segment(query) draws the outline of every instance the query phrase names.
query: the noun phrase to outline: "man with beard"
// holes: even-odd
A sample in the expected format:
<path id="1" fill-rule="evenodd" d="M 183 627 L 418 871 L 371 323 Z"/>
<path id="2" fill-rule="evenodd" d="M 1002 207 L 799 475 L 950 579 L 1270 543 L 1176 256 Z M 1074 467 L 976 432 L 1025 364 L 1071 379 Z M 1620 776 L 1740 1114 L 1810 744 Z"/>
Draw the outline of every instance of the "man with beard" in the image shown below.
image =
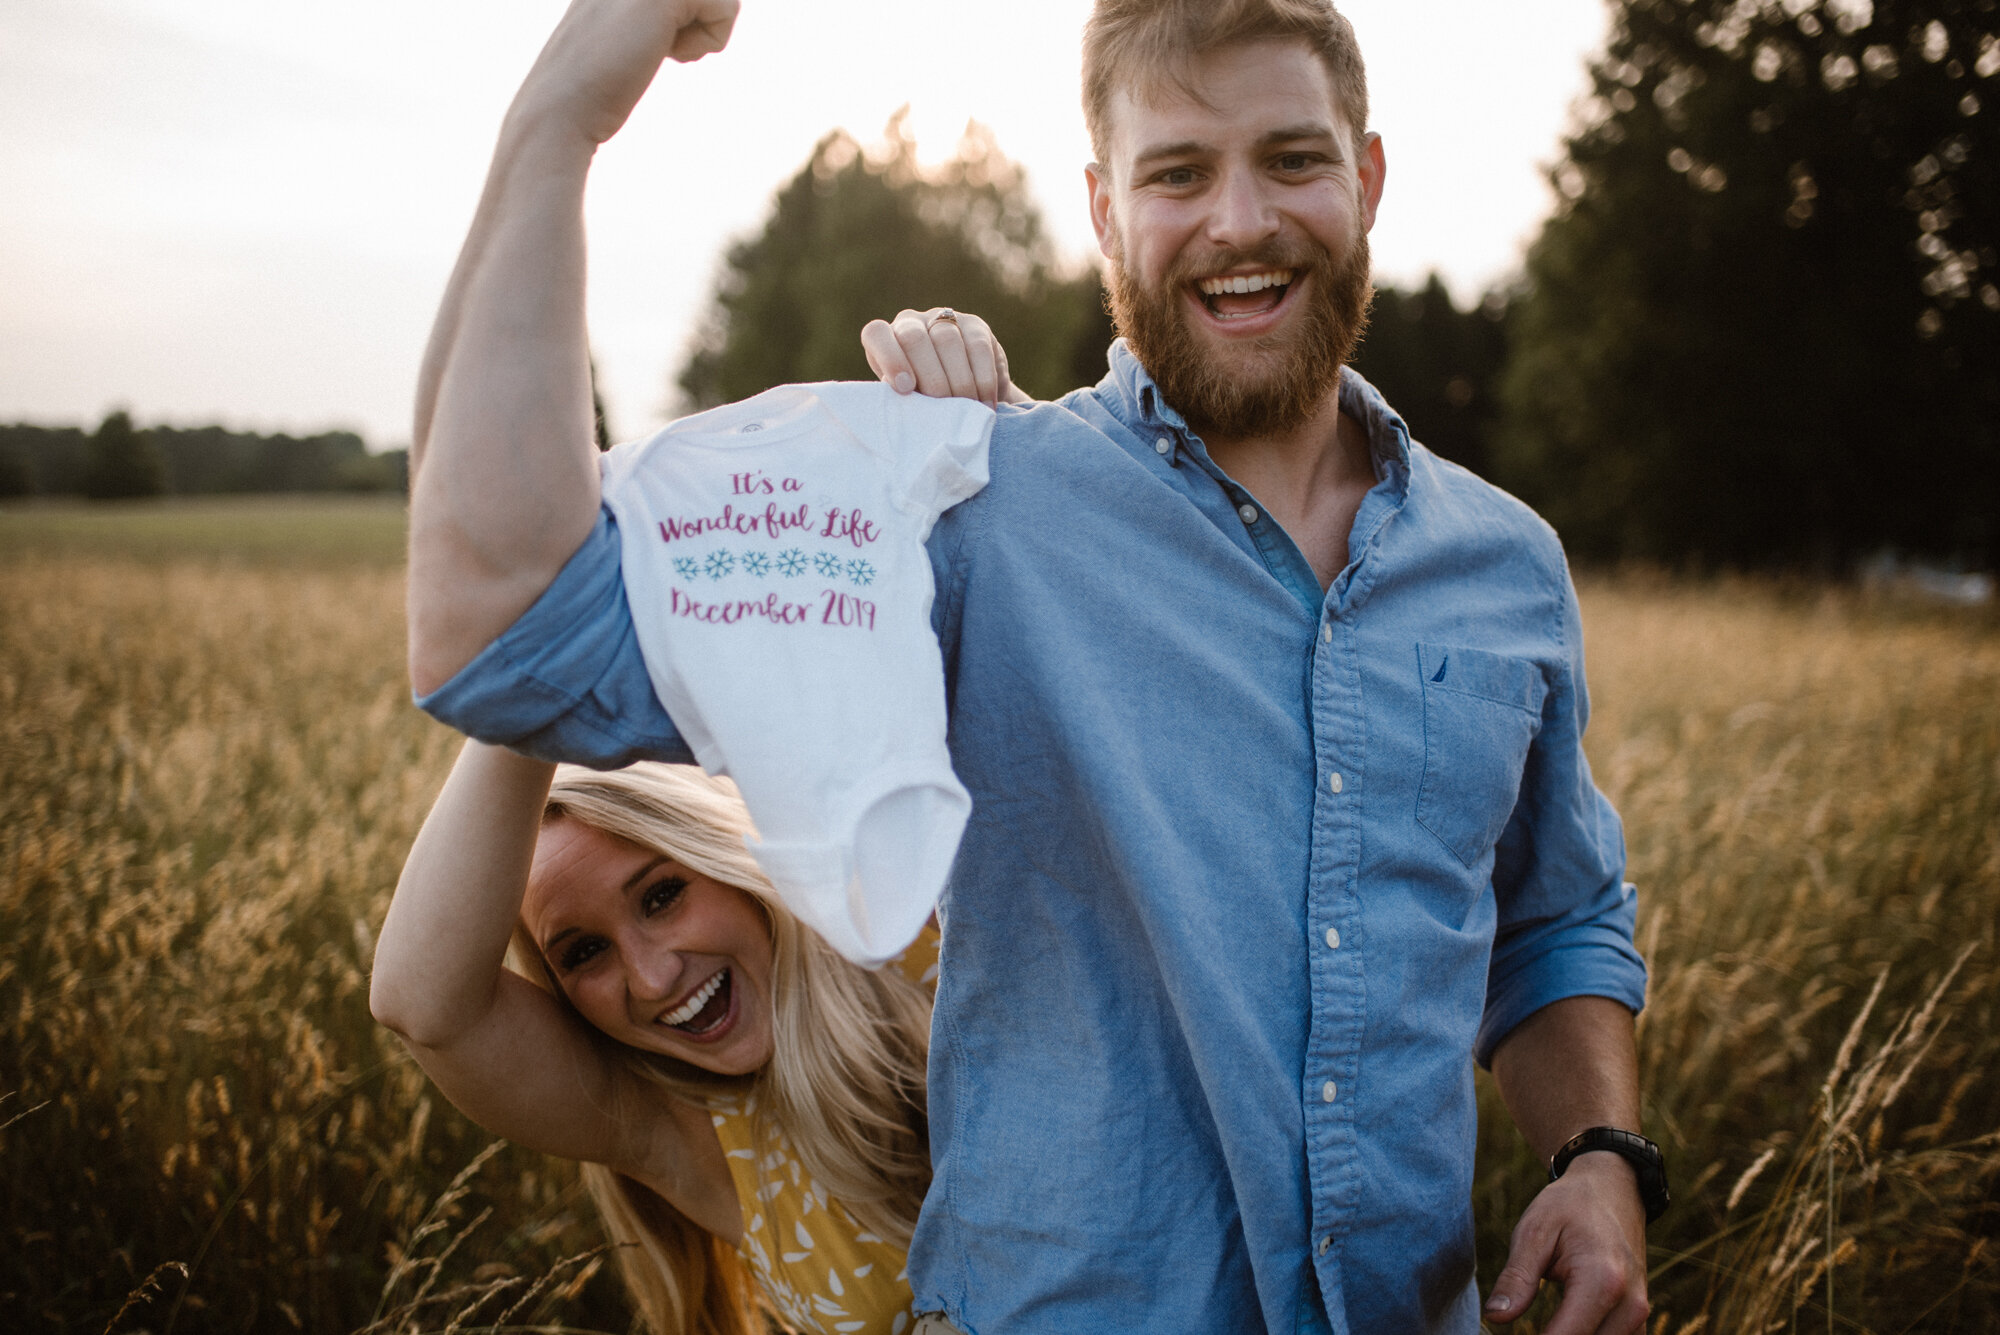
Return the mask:
<path id="1" fill-rule="evenodd" d="M 1618 818 L 1591 783 L 1579 742 L 1587 711 L 1576 601 L 1555 536 L 1520 504 L 1427 452 L 1373 390 L 1344 367 L 1368 304 L 1366 240 L 1385 177 L 1352 31 L 1324 0 L 1100 0 L 1085 37 L 1085 106 L 1097 154 L 1088 184 L 1122 335 L 1103 383 L 1057 402 L 1000 409 L 987 488 L 940 519 L 930 539 L 956 771 L 975 803 L 943 907 L 947 929 L 928 1086 L 935 1180 L 909 1254 L 920 1325 L 981 1335 L 1091 1331 L 1475 1331 L 1470 1195 L 1476 1121 L 1472 1059 L 1488 1062 L 1517 1123 L 1556 1176 L 1527 1209 L 1484 1314 L 1518 1317 L 1545 1275 L 1565 1290 L 1550 1335 L 1636 1331 L 1645 1321 L 1643 1218 L 1665 1203 L 1656 1150 L 1639 1136 L 1632 1020 L 1644 990 Z M 616 526 L 600 507 L 583 346 L 581 191 L 593 147 L 616 131 L 665 56 L 694 59 L 726 41 L 735 0 L 576 0 L 514 103 L 464 256 L 448 290 L 420 389 L 410 571 L 411 671 L 424 708 L 472 734 L 543 756 L 607 765 L 689 752 L 651 688 L 624 599 Z M 944 317 L 869 333 L 878 370 L 972 387 L 975 354 Z"/>

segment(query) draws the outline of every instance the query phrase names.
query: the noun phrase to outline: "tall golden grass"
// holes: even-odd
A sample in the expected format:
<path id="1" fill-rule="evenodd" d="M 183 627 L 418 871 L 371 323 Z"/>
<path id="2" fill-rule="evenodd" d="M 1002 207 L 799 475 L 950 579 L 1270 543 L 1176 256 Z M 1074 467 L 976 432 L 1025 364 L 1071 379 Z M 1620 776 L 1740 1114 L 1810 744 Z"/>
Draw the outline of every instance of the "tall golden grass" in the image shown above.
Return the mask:
<path id="1" fill-rule="evenodd" d="M 1916 610 L 1832 590 L 1630 579 L 1586 583 L 1583 597 L 1595 710 L 1588 742 L 1598 780 L 1620 807 L 1643 906 L 1638 934 L 1653 974 L 1639 1036 L 1648 1128 L 1671 1158 L 1677 1204 L 1651 1232 L 1655 1332 L 2000 1330 L 2000 1015 L 2000 628 L 1990 613 Z M 1542 1177 L 1501 1116 L 1483 1119 L 1482 1265 L 1497 1270 L 1507 1225 Z"/>
<path id="2" fill-rule="evenodd" d="M 411 709 L 401 666 L 401 582 L 392 534 L 382 550 L 293 563 L 32 556 L 29 542 L 0 571 L 0 1095 L 0 1329 L 103 1332 L 122 1308 L 117 1329 L 354 1331 L 393 1313 L 442 1329 L 468 1286 L 537 1279 L 598 1241 L 569 1176 L 536 1157 L 508 1151 L 467 1184 L 451 1181 L 488 1140 L 445 1107 L 366 1009 L 366 972 L 388 889 L 454 748 L 454 737 Z M 614 1330 L 626 1324 L 614 1285 L 601 1280 L 570 1315 Z M 494 1212 L 442 1270 L 426 1263 L 484 1209 Z M 300 523 L 348 525 L 354 516 L 305 516 Z"/>
<path id="3" fill-rule="evenodd" d="M 189 510 L 186 543 L 153 514 L 142 545 L 123 547 L 109 521 L 89 541 L 41 539 L 39 514 L 0 513 L 0 1321 L 7 1331 L 395 1331 L 628 1325 L 569 1171 L 488 1140 L 439 1100 L 366 1011 L 366 961 L 401 859 L 456 744 L 407 704 L 394 526 L 336 509 L 296 515 L 297 546 L 267 525 L 254 545 L 231 548 L 229 515 Z M 1989 613 L 1910 612 L 1845 593 L 1623 577 L 1585 583 L 1595 709 L 1590 746 L 1599 779 L 1624 812 L 1654 980 L 1641 1034 L 1649 1130 L 1672 1156 L 1677 1204 L 1652 1232 L 1655 1332 L 2000 1330 L 2000 948 L 2000 626 Z M 1487 1091 L 1476 1205 L 1485 1273 L 1498 1268 L 1511 1222 L 1542 1177 Z"/>

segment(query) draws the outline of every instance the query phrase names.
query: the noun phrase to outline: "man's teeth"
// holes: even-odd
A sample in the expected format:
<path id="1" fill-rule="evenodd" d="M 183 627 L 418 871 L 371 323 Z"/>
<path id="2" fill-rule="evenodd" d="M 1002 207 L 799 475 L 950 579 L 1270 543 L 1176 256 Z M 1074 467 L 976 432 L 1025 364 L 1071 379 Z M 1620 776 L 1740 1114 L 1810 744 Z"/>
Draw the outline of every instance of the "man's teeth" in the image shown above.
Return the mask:
<path id="1" fill-rule="evenodd" d="M 1198 289 L 1204 296 L 1214 296 L 1229 293 L 1245 294 L 1260 291 L 1270 287 L 1290 285 L 1294 278 L 1294 270 L 1277 270 L 1257 274 L 1228 277 L 1216 277 L 1198 281 Z"/>
<path id="2" fill-rule="evenodd" d="M 723 970 L 715 975 L 675 1010 L 661 1017 L 661 1022 L 670 1026 L 680 1025 L 692 1020 L 715 995 L 723 984 L 727 971 Z"/>

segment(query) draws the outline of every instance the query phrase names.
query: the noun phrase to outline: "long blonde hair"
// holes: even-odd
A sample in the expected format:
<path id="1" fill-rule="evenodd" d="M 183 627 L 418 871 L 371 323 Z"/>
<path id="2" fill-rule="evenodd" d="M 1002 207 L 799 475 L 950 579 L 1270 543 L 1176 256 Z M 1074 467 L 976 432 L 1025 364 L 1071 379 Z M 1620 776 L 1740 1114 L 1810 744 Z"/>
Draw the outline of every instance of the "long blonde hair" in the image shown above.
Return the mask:
<path id="1" fill-rule="evenodd" d="M 642 763 L 611 772 L 559 766 L 544 813 L 544 823 L 569 818 L 673 859 L 687 869 L 749 893 L 765 911 L 772 932 L 773 1055 L 762 1069 L 746 1077 L 724 1076 L 603 1038 L 607 1052 L 647 1086 L 700 1107 L 718 1091 L 755 1094 L 758 1134 L 781 1127 L 803 1165 L 863 1228 L 906 1248 L 931 1174 L 924 1100 L 931 1004 L 926 992 L 892 968 L 871 973 L 845 960 L 785 908 L 742 842 L 752 823 L 732 784 L 689 766 Z M 734 1249 L 685 1217 L 650 1189 L 601 1165 L 583 1164 L 582 1177 L 615 1244 L 625 1283 L 646 1324 L 661 1335 L 752 1335 L 757 1304 L 755 1286 Z M 507 963 L 567 1002 L 530 936 L 518 923 Z"/>

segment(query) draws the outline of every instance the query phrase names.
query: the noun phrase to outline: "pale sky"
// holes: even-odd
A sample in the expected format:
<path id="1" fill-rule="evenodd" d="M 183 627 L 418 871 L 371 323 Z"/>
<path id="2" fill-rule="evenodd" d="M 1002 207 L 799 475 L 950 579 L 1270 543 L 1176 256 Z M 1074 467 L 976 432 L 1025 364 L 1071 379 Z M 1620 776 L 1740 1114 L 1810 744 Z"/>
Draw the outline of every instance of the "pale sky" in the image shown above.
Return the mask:
<path id="1" fill-rule="evenodd" d="M 431 315 L 467 224 L 506 101 L 564 6 L 544 0 L 0 0 L 0 420 L 90 424 L 116 406 L 142 421 L 299 431 L 351 426 L 378 448 L 406 443 L 413 381 Z M 1089 153 L 1077 100 L 1077 40 L 1090 0 L 1013 0 L 990 6 L 944 0 L 746 0 L 730 49 L 690 67 L 668 66 L 625 131 L 600 154 L 589 197 L 592 333 L 615 429 L 629 437 L 665 421 L 674 407 L 671 382 L 727 241 L 759 226 L 773 193 L 834 125 L 872 142 L 898 106 L 909 103 L 922 159 L 947 157 L 968 117 L 991 125 L 1004 153 L 1022 163 L 1065 257 L 1094 257 L 1080 181 Z M 1372 240 L 1379 280 L 1409 284 L 1438 269 L 1464 301 L 1511 274 L 1551 201 L 1544 177 L 1606 26 L 1604 0 L 1343 0 L 1369 61 L 1374 120 L 1388 150 L 1388 190 Z"/>

